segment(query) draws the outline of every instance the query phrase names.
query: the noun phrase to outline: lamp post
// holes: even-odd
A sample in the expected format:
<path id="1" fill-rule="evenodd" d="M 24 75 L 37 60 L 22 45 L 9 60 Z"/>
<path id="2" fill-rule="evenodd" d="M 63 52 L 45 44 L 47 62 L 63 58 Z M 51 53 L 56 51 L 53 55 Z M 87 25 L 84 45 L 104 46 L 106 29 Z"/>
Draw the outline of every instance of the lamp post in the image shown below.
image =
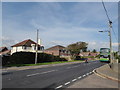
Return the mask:
<path id="1" fill-rule="evenodd" d="M 111 33 L 112 27 L 112 23 L 113 22 L 109 21 L 109 30 L 103 31 L 98 31 L 101 32 L 108 32 L 109 40 L 110 53 L 110 63 L 113 63 L 112 56 L 112 42 Z"/>

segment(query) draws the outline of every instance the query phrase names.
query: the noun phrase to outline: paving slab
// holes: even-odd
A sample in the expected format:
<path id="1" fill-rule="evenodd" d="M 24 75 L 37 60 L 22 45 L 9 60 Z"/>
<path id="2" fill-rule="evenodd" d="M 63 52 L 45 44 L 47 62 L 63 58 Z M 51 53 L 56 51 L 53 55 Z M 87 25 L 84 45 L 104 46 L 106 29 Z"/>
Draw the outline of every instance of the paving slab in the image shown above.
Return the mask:
<path id="1" fill-rule="evenodd" d="M 100 77 L 95 74 L 93 74 L 83 79 L 76 82 L 72 85 L 67 88 L 118 88 L 118 82 L 116 81 L 105 78 Z"/>
<path id="2" fill-rule="evenodd" d="M 117 77 L 120 76 L 120 73 L 117 72 L 112 69 L 109 64 L 107 64 L 103 66 L 96 69 L 96 73 L 102 76 L 110 79 L 115 80 L 120 82 L 119 78 Z"/>

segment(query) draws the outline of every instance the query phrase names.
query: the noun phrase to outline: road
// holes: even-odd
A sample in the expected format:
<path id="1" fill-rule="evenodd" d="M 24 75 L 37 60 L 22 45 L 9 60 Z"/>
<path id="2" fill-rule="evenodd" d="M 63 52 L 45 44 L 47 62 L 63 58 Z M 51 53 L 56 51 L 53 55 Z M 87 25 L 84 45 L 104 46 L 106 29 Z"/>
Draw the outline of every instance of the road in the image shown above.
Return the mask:
<path id="1" fill-rule="evenodd" d="M 85 78 L 94 72 L 91 72 L 96 68 L 97 68 L 105 64 L 106 63 L 102 63 L 98 61 L 89 61 L 89 63 L 84 63 L 70 64 L 59 66 L 54 66 L 43 68 L 33 69 L 18 71 L 9 72 L 9 71 L 5 73 L 3 73 L 2 78 L 2 87 L 5 88 L 55 88 L 53 89 L 65 88 L 72 84 L 78 80 L 81 80 Z"/>

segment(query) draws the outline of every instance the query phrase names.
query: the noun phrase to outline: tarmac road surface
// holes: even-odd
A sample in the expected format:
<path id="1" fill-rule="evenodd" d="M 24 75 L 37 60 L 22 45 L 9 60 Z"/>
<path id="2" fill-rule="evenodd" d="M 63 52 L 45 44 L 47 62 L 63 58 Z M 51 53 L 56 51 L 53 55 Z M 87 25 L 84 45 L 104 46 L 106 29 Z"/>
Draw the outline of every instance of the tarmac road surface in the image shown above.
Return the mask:
<path id="1" fill-rule="evenodd" d="M 87 77 L 93 73 L 92 71 L 97 68 L 105 64 L 106 63 L 101 63 L 101 62 L 97 60 L 98 61 L 89 61 L 89 63 L 83 63 L 85 62 L 81 63 L 73 64 L 68 65 L 54 66 L 43 68 L 31 69 L 27 70 L 15 71 L 10 72 L 8 71 L 2 74 L 2 88 L 55 88 L 53 89 L 65 88 L 69 86 L 78 80 L 81 80 Z"/>

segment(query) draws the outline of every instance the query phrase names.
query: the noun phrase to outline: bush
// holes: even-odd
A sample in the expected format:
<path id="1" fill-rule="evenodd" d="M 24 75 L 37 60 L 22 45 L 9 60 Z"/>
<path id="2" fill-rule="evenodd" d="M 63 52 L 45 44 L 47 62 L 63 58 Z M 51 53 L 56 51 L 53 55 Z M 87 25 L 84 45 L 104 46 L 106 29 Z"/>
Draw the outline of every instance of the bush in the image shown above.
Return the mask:
<path id="1" fill-rule="evenodd" d="M 96 58 L 100 58 L 100 54 L 96 56 Z"/>
<path id="2" fill-rule="evenodd" d="M 80 56 L 76 56 L 75 60 L 81 60 L 81 57 Z"/>
<path id="3" fill-rule="evenodd" d="M 9 60 L 10 56 L 4 56 L 2 57 L 0 57 L 1 58 L 2 58 L 2 64 L 3 66 L 6 65 L 10 64 L 10 58 Z"/>
<path id="4" fill-rule="evenodd" d="M 15 53 L 8 57 L 9 56 L 4 56 L 3 59 L 3 64 L 2 62 L 3 65 L 18 64 L 34 64 L 35 62 L 35 53 L 29 52 L 19 52 Z M 66 59 L 62 58 L 61 58 L 58 56 L 54 56 L 49 54 L 43 53 L 39 53 L 38 55 L 38 59 L 37 63 L 49 62 L 62 61 L 68 61 Z"/>

